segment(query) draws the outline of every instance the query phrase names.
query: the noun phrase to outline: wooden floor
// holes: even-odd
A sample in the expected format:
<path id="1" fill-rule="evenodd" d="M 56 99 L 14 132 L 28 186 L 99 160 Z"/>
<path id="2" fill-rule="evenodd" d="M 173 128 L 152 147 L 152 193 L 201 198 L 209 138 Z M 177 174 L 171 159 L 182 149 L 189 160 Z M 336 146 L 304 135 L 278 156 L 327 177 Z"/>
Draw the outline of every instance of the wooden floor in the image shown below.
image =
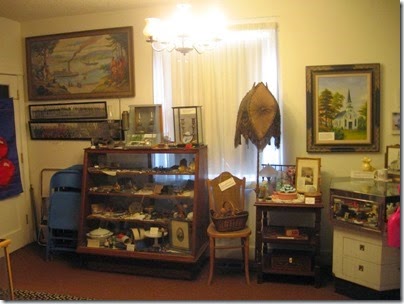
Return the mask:
<path id="1" fill-rule="evenodd" d="M 94 271 L 80 267 L 79 259 L 75 255 L 69 254 L 57 254 L 51 262 L 45 262 L 45 247 L 33 243 L 12 253 L 11 260 L 15 289 L 24 290 L 29 290 L 105 300 L 150 300 L 159 301 L 172 300 L 176 301 L 213 300 L 267 301 L 286 300 L 313 301 L 338 301 L 351 299 L 334 291 L 334 284 L 331 277 L 325 277 L 322 288 L 315 288 L 311 279 L 306 279 L 302 277 L 273 277 L 261 284 L 257 284 L 255 272 L 251 270 L 251 286 L 246 285 L 243 272 L 233 267 L 228 267 L 216 270 L 211 287 L 207 285 L 208 275 L 208 262 L 204 265 L 198 276 L 193 280 L 179 280 L 127 274 Z"/>

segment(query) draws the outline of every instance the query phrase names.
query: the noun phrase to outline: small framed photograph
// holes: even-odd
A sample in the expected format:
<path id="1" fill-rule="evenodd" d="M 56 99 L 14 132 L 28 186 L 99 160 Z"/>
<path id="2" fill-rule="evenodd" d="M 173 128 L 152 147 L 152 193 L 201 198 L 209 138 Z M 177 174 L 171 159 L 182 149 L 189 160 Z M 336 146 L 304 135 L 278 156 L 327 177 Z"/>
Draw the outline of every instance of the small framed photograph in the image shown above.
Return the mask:
<path id="1" fill-rule="evenodd" d="M 392 112 L 392 134 L 400 134 L 401 124 L 401 113 L 399 112 Z"/>
<path id="2" fill-rule="evenodd" d="M 172 248 L 182 250 L 189 251 L 191 250 L 190 231 L 190 222 L 186 220 L 181 220 L 173 219 L 170 223 L 169 236 L 170 234 L 170 245 Z"/>
<path id="3" fill-rule="evenodd" d="M 320 176 L 321 158 L 302 158 L 296 157 L 296 175 L 295 179 L 296 183 L 296 188 L 297 192 L 303 193 L 308 192 L 320 192 Z"/>
<path id="4" fill-rule="evenodd" d="M 400 177 L 401 168 L 400 161 L 400 156 L 401 152 L 399 144 L 397 145 L 392 145 L 386 146 L 385 163 L 385 167 L 388 171 L 389 177 Z"/>

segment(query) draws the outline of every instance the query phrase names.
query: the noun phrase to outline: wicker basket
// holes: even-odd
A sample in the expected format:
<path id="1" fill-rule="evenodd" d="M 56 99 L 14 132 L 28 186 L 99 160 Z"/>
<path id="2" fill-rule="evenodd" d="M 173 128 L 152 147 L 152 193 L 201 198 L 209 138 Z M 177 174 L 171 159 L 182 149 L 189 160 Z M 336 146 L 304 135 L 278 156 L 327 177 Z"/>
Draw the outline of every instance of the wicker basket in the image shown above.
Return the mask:
<path id="1" fill-rule="evenodd" d="M 230 209 L 234 211 L 234 215 L 226 216 L 222 216 L 218 217 L 216 212 L 210 209 L 211 219 L 214 224 L 217 231 L 222 232 L 229 232 L 234 231 L 241 230 L 245 228 L 248 217 L 248 211 L 235 211 L 233 204 L 230 202 L 223 202 L 223 208 L 226 204 L 230 205 Z"/>

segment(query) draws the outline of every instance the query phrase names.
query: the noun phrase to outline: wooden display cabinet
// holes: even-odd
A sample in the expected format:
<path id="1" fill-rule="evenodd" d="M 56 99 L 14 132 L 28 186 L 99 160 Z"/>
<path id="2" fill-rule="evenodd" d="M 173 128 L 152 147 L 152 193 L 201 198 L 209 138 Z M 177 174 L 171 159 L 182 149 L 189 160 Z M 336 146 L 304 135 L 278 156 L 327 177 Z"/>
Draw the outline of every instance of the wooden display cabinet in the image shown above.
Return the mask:
<path id="1" fill-rule="evenodd" d="M 257 268 L 257 282 L 262 284 L 264 274 L 275 274 L 292 275 L 309 276 L 314 278 L 314 284 L 316 288 L 321 287 L 320 266 L 319 262 L 320 246 L 320 231 L 322 203 L 318 200 L 315 204 L 295 203 L 285 202 L 277 203 L 266 200 L 260 200 L 255 203 L 256 211 L 256 236 L 255 261 Z M 276 212 L 284 212 L 282 213 L 297 212 L 303 214 L 314 214 L 314 221 L 309 225 L 302 227 L 295 227 L 291 229 L 287 226 L 274 225 L 272 222 Z"/>
<path id="2" fill-rule="evenodd" d="M 83 185 L 79 231 L 79 244 L 77 250 L 88 267 L 103 270 L 191 279 L 197 273 L 208 245 L 206 231 L 209 221 L 206 181 L 207 177 L 207 146 L 188 149 L 179 148 L 161 149 L 84 149 Z M 108 230 L 108 237 L 97 243 L 89 233 L 99 228 Z M 125 235 L 125 244 L 118 241 Z"/>

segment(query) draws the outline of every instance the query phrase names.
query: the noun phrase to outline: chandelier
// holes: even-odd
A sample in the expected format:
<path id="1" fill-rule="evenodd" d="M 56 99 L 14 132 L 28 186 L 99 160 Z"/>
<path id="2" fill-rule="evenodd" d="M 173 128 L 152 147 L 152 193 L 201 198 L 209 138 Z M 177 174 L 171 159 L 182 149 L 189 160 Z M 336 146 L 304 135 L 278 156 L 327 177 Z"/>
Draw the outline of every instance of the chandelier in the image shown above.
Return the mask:
<path id="1" fill-rule="evenodd" d="M 203 20 L 192 15 L 191 10 L 191 5 L 187 4 L 179 4 L 175 13 L 171 19 L 163 20 L 156 18 L 145 18 L 146 24 L 143 33 L 147 42 L 151 43 L 152 48 L 156 51 L 161 51 L 165 50 L 170 52 L 175 50 L 185 55 L 193 50 L 200 54 L 215 47 L 219 41 L 221 41 L 224 33 L 225 25 L 224 18 L 217 12 L 213 12 Z"/>

